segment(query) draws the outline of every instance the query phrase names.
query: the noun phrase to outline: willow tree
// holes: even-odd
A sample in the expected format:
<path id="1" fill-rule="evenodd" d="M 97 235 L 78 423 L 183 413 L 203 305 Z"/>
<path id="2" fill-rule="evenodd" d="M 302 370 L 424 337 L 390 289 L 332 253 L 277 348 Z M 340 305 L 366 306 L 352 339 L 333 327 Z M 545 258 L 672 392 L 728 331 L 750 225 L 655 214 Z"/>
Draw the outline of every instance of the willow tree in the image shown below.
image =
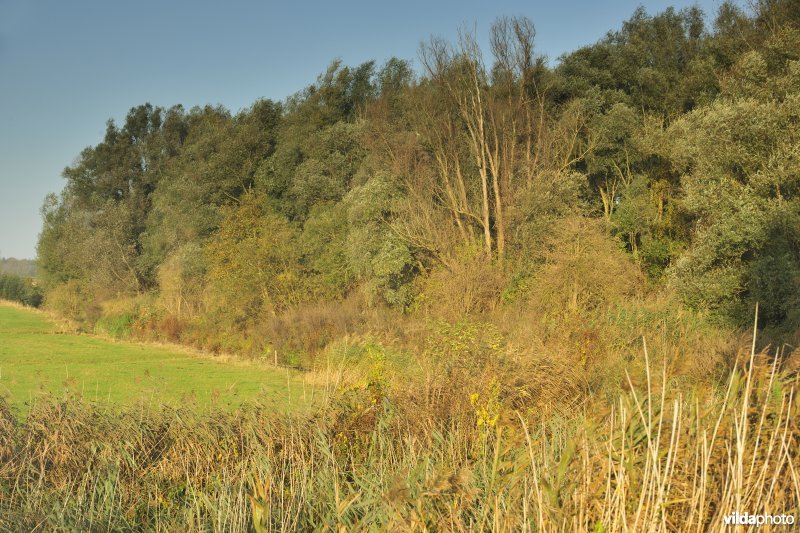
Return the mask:
<path id="1" fill-rule="evenodd" d="M 509 235 L 509 211 L 518 193 L 535 185 L 536 180 L 546 173 L 565 172 L 580 156 L 580 133 L 584 122 L 575 106 L 558 115 L 548 109 L 547 71 L 543 58 L 534 54 L 534 25 L 526 18 L 502 18 L 492 26 L 490 37 L 493 65 L 488 69 L 474 33 L 462 32 L 456 46 L 434 38 L 420 50 L 427 77 L 419 88 L 420 98 L 415 125 L 418 138 L 430 155 L 434 170 L 431 208 L 444 207 L 462 242 L 480 243 L 487 256 L 503 259 L 507 252 Z"/>
<path id="2" fill-rule="evenodd" d="M 800 150 L 800 90 L 800 61 L 788 59 L 775 67 L 779 75 L 768 77 L 768 64 L 760 52 L 749 52 L 741 57 L 723 84 L 723 98 L 685 116 L 670 128 L 673 164 L 684 173 L 681 179 L 683 194 L 681 206 L 691 222 L 691 242 L 687 250 L 673 266 L 673 283 L 691 306 L 710 309 L 741 323 L 747 323 L 755 305 L 759 303 L 759 318 L 764 323 L 796 328 L 800 321 Z M 800 40 L 780 40 L 778 35 L 767 41 L 773 51 L 782 48 L 786 57 L 798 57 Z"/>

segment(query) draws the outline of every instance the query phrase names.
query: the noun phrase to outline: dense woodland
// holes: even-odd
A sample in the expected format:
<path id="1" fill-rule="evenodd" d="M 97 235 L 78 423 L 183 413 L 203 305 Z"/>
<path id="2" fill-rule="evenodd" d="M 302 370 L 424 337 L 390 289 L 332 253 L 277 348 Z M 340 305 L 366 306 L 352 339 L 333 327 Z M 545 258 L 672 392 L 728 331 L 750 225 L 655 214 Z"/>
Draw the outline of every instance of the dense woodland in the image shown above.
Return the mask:
<path id="1" fill-rule="evenodd" d="M 547 331 L 565 323 L 588 322 L 631 301 L 654 301 L 690 312 L 712 326 L 735 328 L 751 323 L 756 302 L 760 304 L 759 323 L 775 340 L 790 340 L 800 324 L 800 10 L 797 0 L 764 0 L 749 11 L 727 1 L 708 18 L 697 8 L 649 14 L 641 7 L 620 27 L 598 42 L 561 57 L 552 67 L 536 50 L 534 24 L 526 18 L 500 18 L 490 27 L 490 55 L 484 55 L 474 34 L 463 31 L 455 44 L 433 37 L 421 46 L 418 63 L 398 59 L 349 67 L 335 60 L 316 82 L 283 102 L 261 100 L 235 114 L 221 107 L 163 108 L 147 104 L 132 108 L 121 125 L 109 120 L 103 142 L 85 149 L 64 172 L 65 190 L 46 199 L 37 257 L 48 306 L 91 327 L 109 320 L 139 335 L 179 340 L 209 349 L 260 355 L 277 349 L 289 364 L 293 353 L 312 353 L 336 335 L 359 330 L 367 314 L 383 313 L 402 321 L 421 317 L 455 321 L 468 316 L 501 323 L 500 315 L 525 313 Z M 304 322 L 326 334 L 310 340 L 291 329 Z M 290 346 L 294 334 L 305 339 Z"/>

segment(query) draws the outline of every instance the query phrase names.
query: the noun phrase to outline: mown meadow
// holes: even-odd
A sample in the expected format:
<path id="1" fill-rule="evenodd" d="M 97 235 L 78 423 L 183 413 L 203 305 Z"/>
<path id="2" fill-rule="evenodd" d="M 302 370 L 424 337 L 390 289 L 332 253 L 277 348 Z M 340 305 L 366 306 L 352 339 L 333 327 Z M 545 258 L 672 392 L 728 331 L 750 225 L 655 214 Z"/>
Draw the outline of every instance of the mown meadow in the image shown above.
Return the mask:
<path id="1" fill-rule="evenodd" d="M 67 395 L 84 398 L 97 403 L 190 406 L 203 410 L 215 406 L 232 409 L 244 402 L 258 398 L 283 410 L 302 404 L 304 397 L 310 402 L 313 386 L 306 387 L 296 372 L 253 361 L 222 361 L 179 346 L 139 344 L 73 333 L 66 325 L 55 322 L 43 313 L 0 301 L 0 392 L 14 408 L 23 413 L 43 397 Z"/>

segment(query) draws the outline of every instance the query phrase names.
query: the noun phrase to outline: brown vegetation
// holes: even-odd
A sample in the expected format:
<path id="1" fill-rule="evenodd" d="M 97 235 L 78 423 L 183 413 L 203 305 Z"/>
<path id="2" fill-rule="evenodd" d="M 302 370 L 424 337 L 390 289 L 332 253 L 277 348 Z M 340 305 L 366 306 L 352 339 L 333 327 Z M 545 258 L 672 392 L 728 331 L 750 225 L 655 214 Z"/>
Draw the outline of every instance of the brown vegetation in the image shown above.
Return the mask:
<path id="1" fill-rule="evenodd" d="M 25 420 L 17 423 L 0 400 L 0 528 L 124 529 L 146 527 L 156 529 L 294 530 L 327 527 L 399 529 L 593 531 L 645 530 L 650 531 L 705 530 L 722 528 L 724 514 L 736 512 L 797 515 L 800 505 L 797 377 L 779 371 L 777 362 L 761 367 L 757 353 L 738 362 L 724 388 L 688 387 L 669 379 L 666 367 L 657 371 L 645 348 L 639 350 L 646 368 L 641 387 L 628 377 L 629 389 L 608 402 L 576 391 L 565 397 L 541 389 L 550 376 L 565 372 L 546 364 L 521 366 L 498 348 L 499 334 L 491 328 L 450 326 L 440 328 L 416 374 L 392 375 L 392 355 L 374 343 L 361 345 L 371 363 L 361 381 L 342 383 L 315 415 L 278 416 L 265 407 L 250 406 L 232 414 L 216 413 L 200 416 L 188 410 L 147 409 L 142 406 L 116 411 L 69 397 L 38 402 Z"/>

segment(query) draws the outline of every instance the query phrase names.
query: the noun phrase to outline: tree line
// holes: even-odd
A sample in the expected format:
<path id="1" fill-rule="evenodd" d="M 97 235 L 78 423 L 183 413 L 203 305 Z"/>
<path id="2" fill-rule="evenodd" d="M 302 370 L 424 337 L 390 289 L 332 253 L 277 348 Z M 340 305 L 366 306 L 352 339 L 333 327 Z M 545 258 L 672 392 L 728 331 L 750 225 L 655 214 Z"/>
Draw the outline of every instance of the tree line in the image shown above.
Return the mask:
<path id="1" fill-rule="evenodd" d="M 221 107 L 164 108 L 146 104 L 131 108 L 121 126 L 109 120 L 103 141 L 86 149 L 64 172 L 65 190 L 47 197 L 42 210 L 44 224 L 38 243 L 38 266 L 48 305 L 83 321 L 97 320 L 110 302 L 133 299 L 138 317 L 213 336 L 237 336 L 241 350 L 261 350 L 267 341 L 249 342 L 265 321 L 304 306 L 354 299 L 363 307 L 391 308 L 412 315 L 481 313 L 515 301 L 548 298 L 560 313 L 578 312 L 608 303 L 615 293 L 671 291 L 687 305 L 733 327 L 747 324 L 758 301 L 761 325 L 781 334 L 800 327 L 800 4 L 797 0 L 761 0 L 748 12 L 731 2 L 722 3 L 709 26 L 699 7 L 649 14 L 641 7 L 620 27 L 596 43 L 562 56 L 553 67 L 535 49 L 535 25 L 525 17 L 500 18 L 491 26 L 487 56 L 474 33 L 462 32 L 455 43 L 434 38 L 421 45 L 418 71 L 402 58 L 350 67 L 334 61 L 315 83 L 281 103 L 263 99 L 235 114 Z"/>

